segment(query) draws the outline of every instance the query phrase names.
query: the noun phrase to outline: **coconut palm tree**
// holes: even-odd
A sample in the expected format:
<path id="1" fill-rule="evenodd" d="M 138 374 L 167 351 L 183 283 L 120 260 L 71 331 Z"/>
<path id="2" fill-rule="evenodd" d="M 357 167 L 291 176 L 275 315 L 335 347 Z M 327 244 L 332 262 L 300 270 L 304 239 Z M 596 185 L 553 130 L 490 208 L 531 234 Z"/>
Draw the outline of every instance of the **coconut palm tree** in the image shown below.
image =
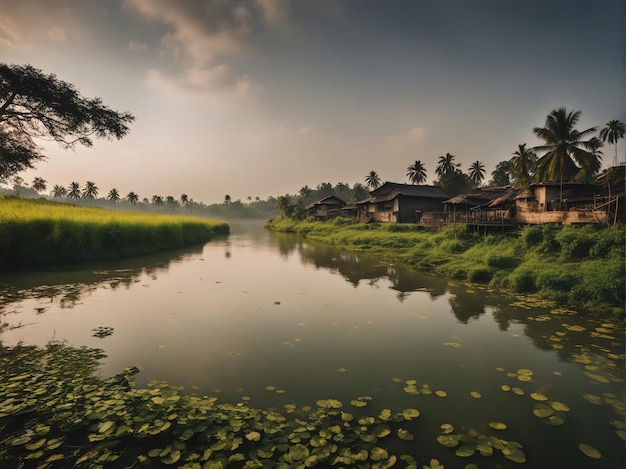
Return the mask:
<path id="1" fill-rule="evenodd" d="M 120 200 L 120 196 L 118 191 L 114 188 L 112 188 L 109 192 L 108 197 L 107 195 L 108 200 L 110 200 L 115 203 L 116 203 Z"/>
<path id="2" fill-rule="evenodd" d="M 374 190 L 380 187 L 380 178 L 377 172 L 373 170 L 368 173 L 365 178 L 365 182 L 367 186 L 370 190 Z"/>
<path id="3" fill-rule="evenodd" d="M 571 179 L 575 177 L 582 167 L 600 169 L 600 163 L 599 156 L 595 156 L 583 148 L 588 143 L 585 139 L 597 131 L 595 127 L 580 131 L 574 129 L 580 118 L 581 111 L 567 112 L 565 108 L 559 108 L 554 110 L 547 116 L 544 127 L 535 127 L 533 131 L 537 137 L 545 141 L 545 145 L 536 146 L 533 150 L 545 152 L 543 156 L 537 161 L 537 171 L 539 178 L 543 181 L 561 181 L 561 200 L 562 198 L 562 184 L 565 179 Z"/>
<path id="4" fill-rule="evenodd" d="M 138 202 L 139 198 L 138 194 L 135 194 L 137 193 L 131 191 L 131 192 L 128 193 L 126 197 L 127 201 L 133 205 L 134 205 Z"/>
<path id="5" fill-rule="evenodd" d="M 57 198 L 64 197 L 67 195 L 67 189 L 63 186 L 57 184 L 53 187 L 52 192 L 53 197 Z"/>
<path id="6" fill-rule="evenodd" d="M 186 206 L 189 202 L 189 198 L 187 194 L 183 193 L 180 197 L 180 203 L 182 207 Z"/>
<path id="7" fill-rule="evenodd" d="M 420 184 L 425 182 L 427 177 L 426 169 L 425 169 L 424 165 L 420 160 L 416 160 L 414 163 L 407 168 L 407 176 L 413 184 Z"/>
<path id="8" fill-rule="evenodd" d="M 518 145 L 518 149 L 513 153 L 513 157 L 511 160 L 511 171 L 515 181 L 515 185 L 519 187 L 527 187 L 531 184 L 533 175 L 537 161 L 537 154 L 531 149 L 526 147 L 526 143 Z"/>
<path id="9" fill-rule="evenodd" d="M 600 130 L 599 136 L 602 141 L 611 144 L 615 146 L 615 154 L 613 162 L 613 166 L 617 166 L 619 162 L 618 159 L 617 148 L 617 144 L 618 140 L 623 139 L 626 131 L 624 123 L 617 120 L 611 120 L 605 125 L 607 126 Z"/>
<path id="10" fill-rule="evenodd" d="M 32 184 L 31 188 L 38 192 L 43 191 L 45 191 L 47 187 L 47 181 L 44 179 L 40 177 L 35 177 Z"/>
<path id="11" fill-rule="evenodd" d="M 71 182 L 68 188 L 68 192 L 67 194 L 69 198 L 76 200 L 80 198 L 81 197 L 81 193 L 80 184 L 76 182 Z"/>
<path id="12" fill-rule="evenodd" d="M 99 190 L 95 183 L 92 181 L 87 181 L 85 186 L 82 192 L 82 197 L 89 199 L 94 199 L 98 194 Z"/>
<path id="13" fill-rule="evenodd" d="M 158 195 L 153 195 L 152 198 L 152 203 L 155 205 L 159 206 L 163 205 L 164 202 L 162 196 Z"/>
<path id="14" fill-rule="evenodd" d="M 445 156 L 439 156 L 439 157 L 435 172 L 439 177 L 455 172 L 458 165 L 454 163 L 455 156 L 447 152 Z"/>
<path id="15" fill-rule="evenodd" d="M 475 161 L 470 165 L 469 170 L 469 176 L 478 186 L 484 178 L 485 173 L 485 169 L 484 164 L 479 161 Z"/>
<path id="16" fill-rule="evenodd" d="M 605 145 L 600 138 L 594 136 L 584 145 L 594 157 L 587 162 L 583 162 L 581 170 L 577 175 L 576 180 L 585 183 L 592 183 L 600 169 L 599 159 L 601 160 L 603 153 L 600 149 Z"/>

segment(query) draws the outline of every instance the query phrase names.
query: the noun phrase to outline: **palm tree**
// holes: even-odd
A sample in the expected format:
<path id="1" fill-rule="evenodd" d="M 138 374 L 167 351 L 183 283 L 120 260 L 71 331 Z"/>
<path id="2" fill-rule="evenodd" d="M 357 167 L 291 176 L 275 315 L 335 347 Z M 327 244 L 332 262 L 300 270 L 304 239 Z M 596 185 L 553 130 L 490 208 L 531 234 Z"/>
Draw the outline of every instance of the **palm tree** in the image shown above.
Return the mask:
<path id="1" fill-rule="evenodd" d="M 599 171 L 600 167 L 599 161 L 601 160 L 603 153 L 600 149 L 604 146 L 603 142 L 599 138 L 595 136 L 588 140 L 585 146 L 595 158 L 583 162 L 582 167 L 576 178 L 578 182 L 591 183 L 594 181 L 596 175 Z"/>
<path id="2" fill-rule="evenodd" d="M 519 187 L 527 187 L 531 184 L 533 175 L 537 161 L 537 154 L 531 149 L 526 147 L 526 143 L 518 145 L 518 150 L 514 152 L 511 161 L 512 174 L 515 180 L 515 185 Z"/>
<path id="3" fill-rule="evenodd" d="M 571 179 L 579 172 L 581 167 L 600 169 L 599 157 L 581 148 L 587 144 L 585 138 L 590 136 L 596 131 L 595 127 L 580 131 L 576 130 L 575 127 L 580 117 L 581 111 L 567 112 L 565 108 L 559 108 L 554 110 L 547 116 L 544 127 L 535 127 L 533 131 L 535 135 L 545 141 L 545 145 L 538 146 L 533 149 L 546 153 L 537 161 L 537 173 L 542 181 L 561 181 L 561 200 L 562 198 L 562 184 L 564 179 Z"/>
<path id="4" fill-rule="evenodd" d="M 457 166 L 454 162 L 455 156 L 447 152 L 445 156 L 439 156 L 437 166 L 435 171 L 438 176 L 443 176 L 452 173 L 456 170 Z"/>
<path id="5" fill-rule="evenodd" d="M 226 194 L 224 200 L 224 204 L 226 204 L 226 205 L 231 203 L 232 201 L 232 199 L 230 195 L 228 194 Z"/>
<path id="6" fill-rule="evenodd" d="M 604 142 L 608 142 L 615 146 L 615 154 L 613 162 L 613 166 L 618 166 L 617 145 L 618 140 L 623 139 L 626 131 L 624 123 L 617 120 L 610 120 L 602 130 L 601 128 L 599 135 L 600 139 Z"/>
<path id="7" fill-rule="evenodd" d="M 85 187 L 82 192 L 82 195 L 84 198 L 93 199 L 98 195 L 99 190 L 95 183 L 92 181 L 87 181 Z"/>
<path id="8" fill-rule="evenodd" d="M 189 202 L 189 198 L 187 194 L 183 193 L 180 197 L 180 203 L 182 207 L 186 206 Z"/>
<path id="9" fill-rule="evenodd" d="M 156 206 L 158 210 L 164 203 L 162 196 L 158 195 L 153 195 L 152 198 L 152 204 Z"/>
<path id="10" fill-rule="evenodd" d="M 378 173 L 372 169 L 365 178 L 365 182 L 367 186 L 370 190 L 374 190 L 380 187 L 380 179 Z"/>
<path id="11" fill-rule="evenodd" d="M 407 168 L 407 176 L 413 184 L 420 184 L 426 182 L 426 170 L 423 164 L 420 160 L 416 160 L 414 163 Z"/>
<path id="12" fill-rule="evenodd" d="M 44 179 L 40 177 L 35 177 L 32 184 L 32 189 L 33 189 L 38 192 L 43 191 L 45 191 L 47 187 L 47 181 Z"/>
<path id="13" fill-rule="evenodd" d="M 114 188 L 110 190 L 107 198 L 115 203 L 117 203 L 120 199 L 119 192 L 117 191 L 118 190 Z"/>
<path id="14" fill-rule="evenodd" d="M 57 198 L 64 197 L 67 195 L 67 189 L 63 186 L 57 184 L 53 187 L 52 192 L 53 197 Z"/>
<path id="15" fill-rule="evenodd" d="M 134 205 L 138 202 L 139 198 L 138 194 L 135 194 L 137 193 L 131 191 L 131 192 L 128 193 L 126 197 L 127 201 L 133 205 Z"/>
<path id="16" fill-rule="evenodd" d="M 485 173 L 485 169 L 484 164 L 477 160 L 470 165 L 469 170 L 469 176 L 478 186 L 484 178 Z"/>
<path id="17" fill-rule="evenodd" d="M 71 182 L 71 183 L 68 188 L 68 197 L 75 200 L 79 199 L 81 197 L 81 193 L 80 184 L 76 182 Z"/>

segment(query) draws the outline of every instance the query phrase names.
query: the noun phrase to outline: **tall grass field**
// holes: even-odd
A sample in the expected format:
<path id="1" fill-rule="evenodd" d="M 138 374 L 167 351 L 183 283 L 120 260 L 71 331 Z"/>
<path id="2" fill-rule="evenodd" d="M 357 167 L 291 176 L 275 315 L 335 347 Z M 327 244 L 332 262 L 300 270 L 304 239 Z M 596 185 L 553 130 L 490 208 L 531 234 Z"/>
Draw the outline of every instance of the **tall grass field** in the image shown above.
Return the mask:
<path id="1" fill-rule="evenodd" d="M 191 217 L 147 214 L 82 207 L 58 203 L 42 199 L 24 199 L 8 197 L 0 199 L 0 270 L 119 258 L 147 254 L 165 250 L 201 244 L 209 240 L 216 234 L 228 234 L 229 225 L 223 221 Z"/>
<path id="2" fill-rule="evenodd" d="M 451 225 L 437 232 L 431 232 L 410 224 L 364 224 L 341 218 L 320 222 L 309 219 L 300 221 L 278 216 L 265 225 L 270 230 L 300 233 L 308 238 L 356 251 L 365 251 L 380 255 L 389 261 L 440 274 L 456 280 L 485 284 L 495 289 L 525 294 L 533 294 L 572 308 L 624 317 L 626 268 L 625 248 L 626 244 L 624 227 L 610 228 L 594 225 L 575 226 L 553 224 L 526 226 L 517 234 L 481 235 L 470 233 L 464 225 Z"/>

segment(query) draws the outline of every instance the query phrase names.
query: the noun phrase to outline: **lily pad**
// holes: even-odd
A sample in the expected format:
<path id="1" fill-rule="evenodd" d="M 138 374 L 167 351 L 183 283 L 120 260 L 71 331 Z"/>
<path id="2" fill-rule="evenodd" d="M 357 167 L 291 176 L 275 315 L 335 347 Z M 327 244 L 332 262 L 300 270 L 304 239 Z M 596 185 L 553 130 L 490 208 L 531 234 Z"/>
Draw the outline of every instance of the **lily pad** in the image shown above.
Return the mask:
<path id="1" fill-rule="evenodd" d="M 582 443 L 578 446 L 580 450 L 580 451 L 587 456 L 593 459 L 600 459 L 602 456 L 600 451 L 594 447 L 590 445 Z"/>
<path id="2" fill-rule="evenodd" d="M 595 405 L 602 405 L 603 401 L 602 397 L 596 395 L 590 394 L 583 394 L 583 398 L 589 402 Z"/>
<path id="3" fill-rule="evenodd" d="M 497 430 L 503 430 L 507 428 L 507 425 L 501 422 L 489 422 L 489 427 L 490 427 Z"/>
<path id="4" fill-rule="evenodd" d="M 557 401 L 551 401 L 550 404 L 553 409 L 557 411 L 564 412 L 569 412 L 570 408 L 565 404 L 561 402 Z"/>
<path id="5" fill-rule="evenodd" d="M 475 446 L 464 445 L 460 447 L 455 451 L 456 455 L 460 457 L 469 457 L 475 454 L 476 450 Z"/>

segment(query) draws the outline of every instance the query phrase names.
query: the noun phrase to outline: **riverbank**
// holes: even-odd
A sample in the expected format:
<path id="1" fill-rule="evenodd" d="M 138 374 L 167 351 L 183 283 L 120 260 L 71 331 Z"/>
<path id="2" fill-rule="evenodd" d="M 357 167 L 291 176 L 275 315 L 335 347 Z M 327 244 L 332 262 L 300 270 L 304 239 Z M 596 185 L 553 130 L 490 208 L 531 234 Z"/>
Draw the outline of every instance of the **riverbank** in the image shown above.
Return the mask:
<path id="1" fill-rule="evenodd" d="M 388 261 L 439 274 L 455 279 L 475 283 L 487 284 L 492 288 L 516 293 L 533 294 L 568 307 L 596 314 L 609 314 L 619 319 L 624 319 L 625 262 L 624 230 L 592 226 L 556 225 L 527 226 L 518 234 L 477 235 L 468 232 L 464 225 L 451 225 L 438 232 L 431 232 L 410 224 L 361 224 L 339 218 L 324 222 L 276 217 L 265 224 L 268 230 L 298 233 L 308 238 L 355 251 L 365 251 L 383 256 Z"/>
<path id="2" fill-rule="evenodd" d="M 192 217 L 147 214 L 82 207 L 48 201 L 43 199 L 25 199 L 9 197 L 0 199 L 0 269 L 5 270 L 112 259 L 142 255 L 205 243 L 217 234 L 228 234 L 230 226 L 224 221 Z"/>

